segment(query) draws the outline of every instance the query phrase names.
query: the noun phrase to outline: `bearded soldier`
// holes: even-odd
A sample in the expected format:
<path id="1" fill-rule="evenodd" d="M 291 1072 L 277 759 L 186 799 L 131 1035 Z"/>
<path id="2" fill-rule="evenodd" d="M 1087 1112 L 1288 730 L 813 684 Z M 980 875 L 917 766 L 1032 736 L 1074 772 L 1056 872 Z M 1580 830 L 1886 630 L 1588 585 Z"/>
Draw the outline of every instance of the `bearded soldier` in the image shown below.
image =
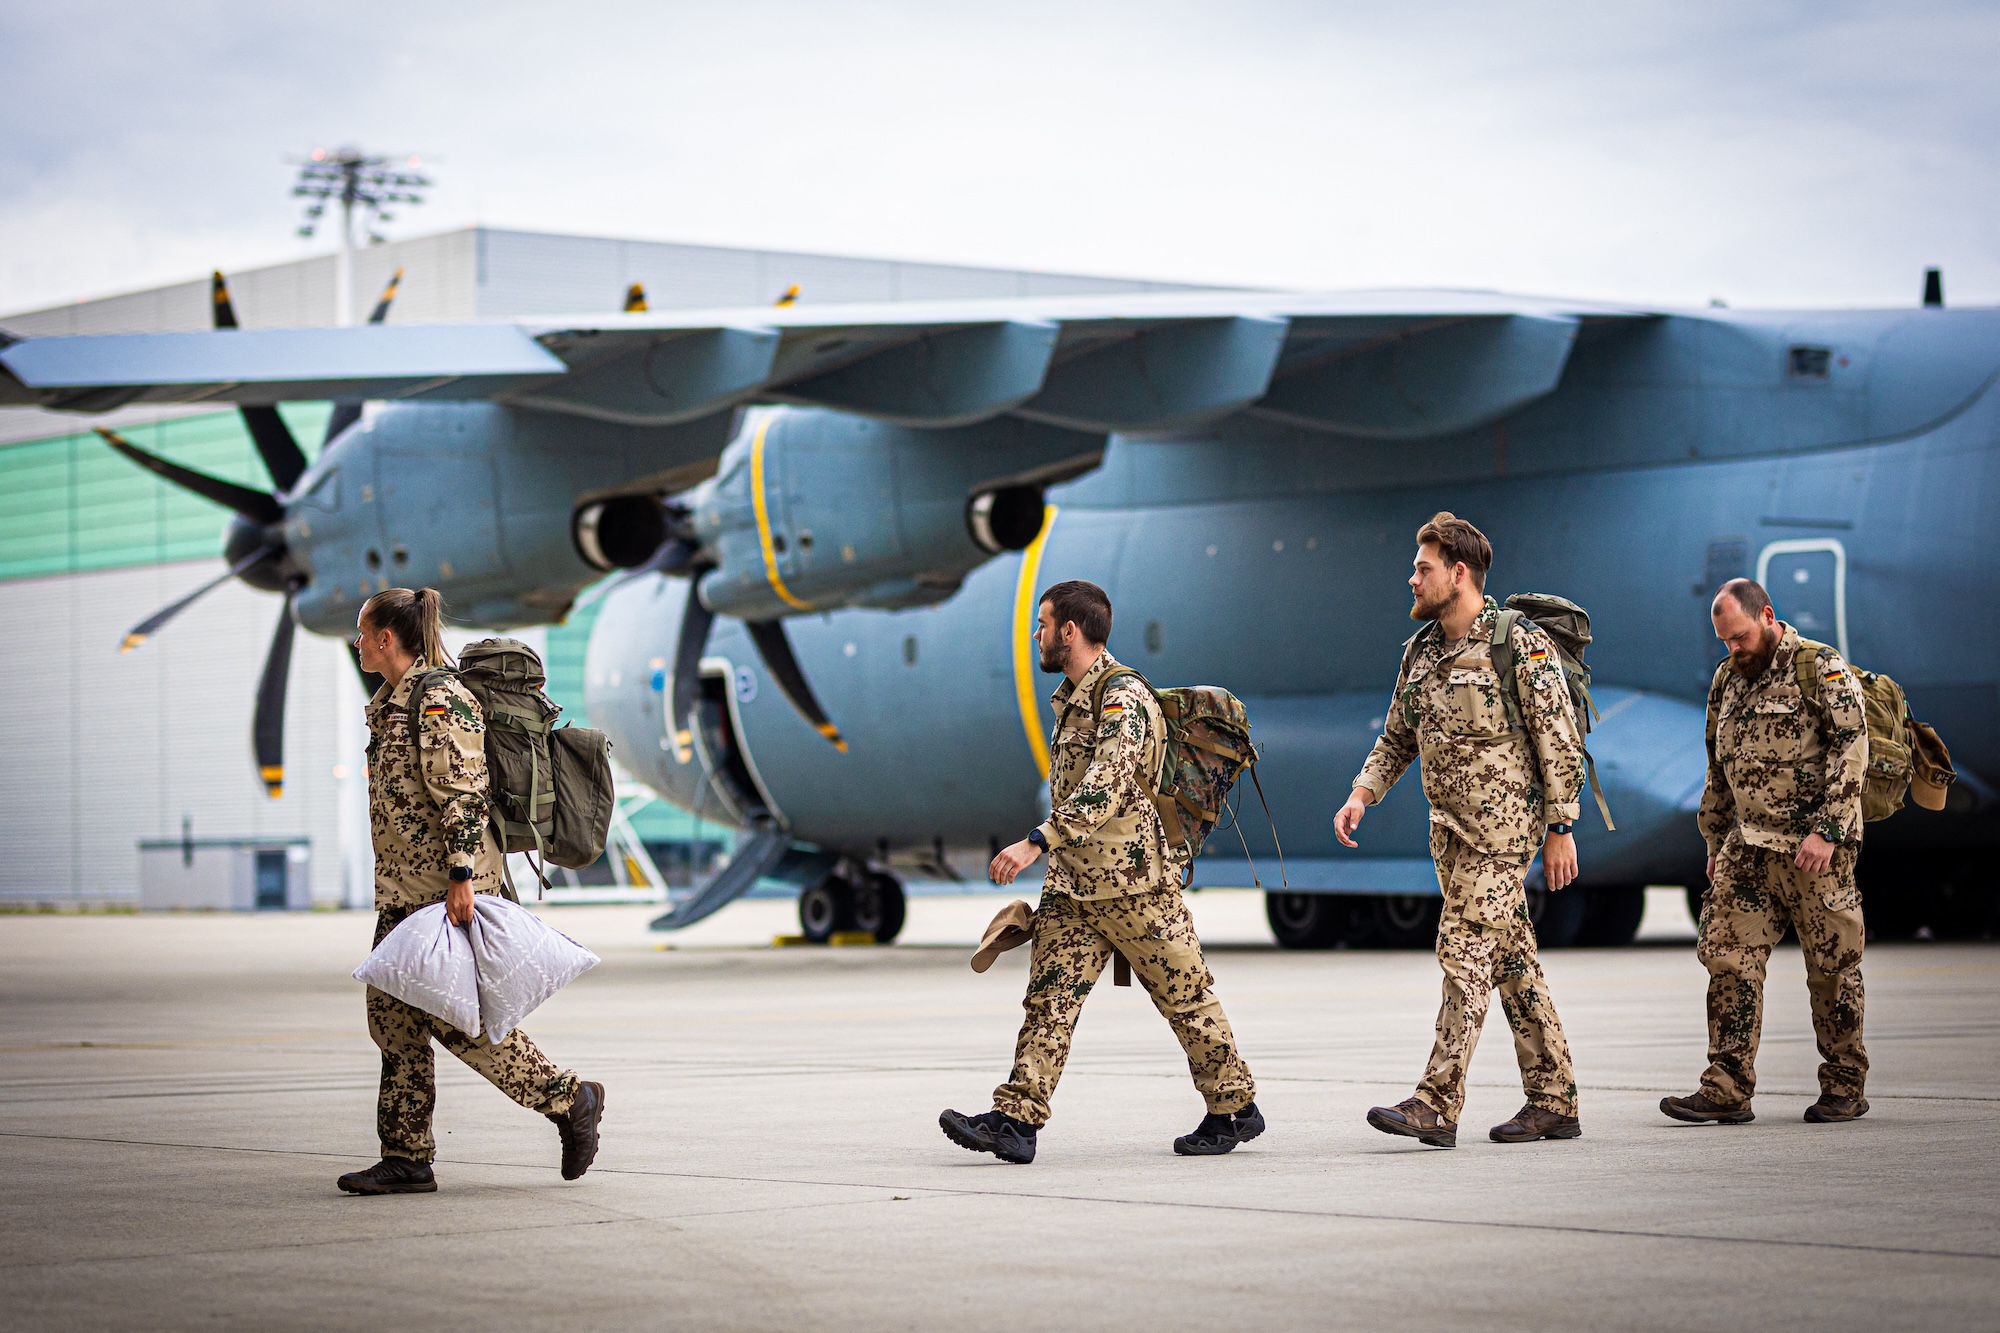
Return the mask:
<path id="1" fill-rule="evenodd" d="M 1218 1155 L 1263 1133 L 1265 1122 L 1254 1103 L 1254 1084 L 1219 1002 L 1181 888 L 1188 861 L 1185 847 L 1169 843 L 1162 817 L 1140 782 L 1143 774 L 1157 782 L 1165 761 L 1167 731 L 1158 702 L 1142 680 L 1105 650 L 1113 612 L 1106 593 L 1091 582 L 1059 582 L 1041 597 L 1036 635 L 1043 670 L 1065 674 L 1052 699 L 1056 715 L 1050 776 L 1052 810 L 1046 821 L 992 859 L 989 878 L 1004 886 L 1045 853 L 1050 861 L 1033 919 L 1028 988 L 1012 1074 L 994 1093 L 994 1110 L 970 1116 L 948 1109 L 939 1118 L 944 1134 L 964 1147 L 1018 1163 L 1031 1162 L 1084 1000 L 1115 951 L 1128 964 L 1179 1039 L 1208 1112 L 1194 1131 L 1173 1141 L 1181 1155 Z"/>
<path id="2" fill-rule="evenodd" d="M 1862 1039 L 1864 999 L 1860 966 L 1865 934 L 1855 867 L 1862 831 L 1862 798 L 1869 748 L 1860 684 L 1833 647 L 1804 645 L 1795 629 L 1778 619 L 1764 587 L 1749 579 L 1725 583 L 1711 606 L 1714 629 L 1730 653 L 1716 671 L 1708 699 L 1706 739 L 1709 762 L 1698 822 L 1708 848 L 1708 888 L 1701 913 L 1698 955 L 1710 974 L 1707 1002 L 1710 1062 L 1696 1094 L 1662 1099 L 1662 1112 L 1681 1121 L 1739 1124 L 1750 1122 L 1766 963 L 1788 924 L 1795 926 L 1804 959 L 1818 1049 L 1820 1097 L 1803 1115 L 1811 1123 L 1855 1120 L 1870 1109 L 1863 1095 L 1868 1062 Z"/>
<path id="3" fill-rule="evenodd" d="M 1492 637 L 1501 609 L 1482 593 L 1493 552 L 1485 536 L 1469 522 L 1442 511 L 1417 532 L 1410 617 L 1428 623 L 1410 643 L 1380 735 L 1335 822 L 1335 833 L 1346 846 L 1364 815 L 1419 756 L 1430 812 L 1430 847 L 1444 900 L 1436 946 L 1445 981 L 1433 1053 L 1414 1095 L 1395 1106 L 1371 1108 L 1367 1121 L 1379 1130 L 1442 1147 L 1455 1147 L 1468 1066 L 1496 985 L 1513 1037 L 1527 1102 L 1512 1119 L 1490 1130 L 1492 1140 L 1511 1143 L 1578 1137 L 1577 1095 L 1567 1044 L 1539 964 L 1524 892 L 1524 876 L 1539 850 L 1550 891 L 1561 891 L 1578 873 L 1572 834 L 1584 772 L 1583 752 L 1560 662 L 1546 633 L 1523 617 L 1512 626 L 1516 707 L 1508 708 L 1494 664 Z"/>

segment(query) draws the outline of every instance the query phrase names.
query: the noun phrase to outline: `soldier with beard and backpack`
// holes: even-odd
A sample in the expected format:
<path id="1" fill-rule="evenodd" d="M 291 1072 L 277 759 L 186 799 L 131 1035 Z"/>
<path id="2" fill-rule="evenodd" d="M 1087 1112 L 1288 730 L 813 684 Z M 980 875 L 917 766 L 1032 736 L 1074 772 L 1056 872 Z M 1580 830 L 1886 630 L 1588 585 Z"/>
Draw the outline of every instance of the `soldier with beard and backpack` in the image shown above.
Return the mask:
<path id="1" fill-rule="evenodd" d="M 1336 836 L 1348 847 L 1363 816 L 1419 757 L 1430 811 L 1431 850 L 1444 902 L 1436 945 L 1445 985 L 1432 1056 L 1412 1098 L 1367 1113 L 1372 1127 L 1438 1147 L 1455 1147 L 1467 1069 L 1495 989 L 1512 1032 L 1527 1102 L 1518 1113 L 1489 1132 L 1493 1140 L 1512 1143 L 1580 1136 L 1576 1088 L 1567 1044 L 1539 963 L 1525 899 L 1524 876 L 1539 851 L 1551 892 L 1564 889 L 1578 873 L 1572 830 L 1587 768 L 1578 720 L 1557 643 L 1521 606 L 1505 611 L 1483 592 L 1492 547 L 1476 526 L 1443 511 L 1417 531 L 1410 615 L 1428 623 L 1409 643 L 1382 731 L 1335 822 Z M 1529 611 L 1548 611 L 1555 599 L 1527 602 Z"/>
<path id="2" fill-rule="evenodd" d="M 1709 766 L 1698 822 L 1708 848 L 1708 888 L 1700 911 L 1698 955 L 1708 972 L 1709 1063 L 1696 1093 L 1661 1100 L 1663 1114 L 1686 1122 L 1740 1124 L 1751 1121 L 1766 964 L 1788 924 L 1795 927 L 1804 959 L 1818 1050 L 1820 1096 L 1803 1114 L 1809 1123 L 1841 1123 L 1867 1114 L 1862 959 L 1866 931 L 1855 870 L 1864 824 L 1894 814 L 1913 785 L 1920 805 L 1940 810 L 1954 771 L 1937 733 L 1911 718 L 1900 687 L 1888 677 L 1854 670 L 1832 646 L 1808 640 L 1778 617 L 1762 584 L 1737 578 L 1724 585 L 1712 603 L 1713 629 L 1730 654 L 1717 668 L 1709 694 L 1706 737 Z"/>

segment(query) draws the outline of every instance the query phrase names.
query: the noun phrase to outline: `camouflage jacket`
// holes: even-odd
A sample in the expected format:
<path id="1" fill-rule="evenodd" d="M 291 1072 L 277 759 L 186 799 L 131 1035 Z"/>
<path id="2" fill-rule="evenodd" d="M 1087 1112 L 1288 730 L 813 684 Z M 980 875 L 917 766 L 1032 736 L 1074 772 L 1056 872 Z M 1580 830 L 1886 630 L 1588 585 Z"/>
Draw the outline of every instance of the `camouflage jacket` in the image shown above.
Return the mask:
<path id="1" fill-rule="evenodd" d="M 376 905 L 378 909 L 428 904 L 444 899 L 451 867 L 471 866 L 474 891 L 498 891 L 503 860 L 488 819 L 489 791 L 482 716 L 475 698 L 453 677 L 436 678 L 426 690 L 420 713 L 421 761 L 408 733 L 410 693 L 428 664 L 420 657 L 396 686 L 383 685 L 366 707 L 371 736 L 367 751 L 371 828 L 375 859 Z"/>
<path id="2" fill-rule="evenodd" d="M 1753 680 L 1743 679 L 1726 660 L 1718 666 L 1708 697 L 1706 738 L 1709 769 L 1697 823 L 1713 857 L 1734 827 L 1749 845 L 1792 854 L 1813 831 L 1836 843 L 1858 843 L 1862 835 L 1861 803 L 1868 756 L 1864 703 L 1859 683 L 1834 648 L 1821 647 L 1816 665 L 1822 688 L 1816 698 L 1802 695 L 1794 663 L 1801 636 L 1781 620 L 1782 634 L 1767 670 Z"/>
<path id="3" fill-rule="evenodd" d="M 1051 697 L 1057 720 L 1052 735 L 1050 781 L 1052 812 L 1040 827 L 1050 851 L 1043 891 L 1058 891 L 1083 900 L 1107 899 L 1179 886 L 1186 861 L 1185 851 L 1168 846 L 1159 812 L 1141 787 L 1137 774 L 1159 775 L 1166 756 L 1165 723 L 1156 699 L 1142 682 L 1126 675 L 1113 682 L 1104 692 L 1101 723 L 1092 727 L 1091 696 L 1100 678 L 1119 663 L 1105 650 L 1078 684 L 1065 679 Z"/>
<path id="4" fill-rule="evenodd" d="M 1481 854 L 1530 861 L 1543 844 L 1547 824 L 1576 821 L 1585 773 L 1582 740 L 1576 728 L 1561 667 L 1547 633 L 1523 618 L 1515 627 L 1516 686 L 1523 731 L 1511 728 L 1492 659 L 1491 634 L 1500 607 L 1488 597 L 1463 642 L 1445 645 L 1435 624 L 1422 631 L 1392 696 L 1383 729 L 1354 783 L 1379 801 L 1415 759 L 1422 758 L 1422 785 L 1431 807 L 1430 822 L 1449 828 Z"/>

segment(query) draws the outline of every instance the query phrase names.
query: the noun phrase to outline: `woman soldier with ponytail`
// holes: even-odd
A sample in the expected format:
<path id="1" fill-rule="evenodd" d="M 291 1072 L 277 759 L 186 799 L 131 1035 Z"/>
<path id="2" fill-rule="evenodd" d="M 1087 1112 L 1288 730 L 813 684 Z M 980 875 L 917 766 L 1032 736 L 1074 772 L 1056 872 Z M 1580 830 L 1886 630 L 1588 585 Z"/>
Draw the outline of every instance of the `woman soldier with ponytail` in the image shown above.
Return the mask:
<path id="1" fill-rule="evenodd" d="M 441 641 L 441 598 L 436 589 L 379 591 L 361 607 L 356 641 L 362 668 L 382 675 L 384 683 L 368 704 L 368 773 L 378 919 L 375 944 L 414 910 L 443 900 L 451 922 L 464 926 L 472 916 L 474 893 L 499 893 L 504 855 L 488 819 L 489 783 L 481 708 L 452 672 Z M 498 1045 L 466 1035 L 442 1020 L 371 987 L 365 992 L 369 1031 L 383 1054 L 377 1123 L 383 1158 L 376 1166 L 339 1177 L 339 1188 L 359 1195 L 434 1191 L 432 1115 L 435 1098 L 433 1039 L 518 1102 L 549 1117 L 561 1133 L 563 1178 L 581 1177 L 595 1156 L 605 1089 L 555 1066 L 518 1027 Z M 416 736 L 411 735 L 412 693 L 420 688 Z"/>

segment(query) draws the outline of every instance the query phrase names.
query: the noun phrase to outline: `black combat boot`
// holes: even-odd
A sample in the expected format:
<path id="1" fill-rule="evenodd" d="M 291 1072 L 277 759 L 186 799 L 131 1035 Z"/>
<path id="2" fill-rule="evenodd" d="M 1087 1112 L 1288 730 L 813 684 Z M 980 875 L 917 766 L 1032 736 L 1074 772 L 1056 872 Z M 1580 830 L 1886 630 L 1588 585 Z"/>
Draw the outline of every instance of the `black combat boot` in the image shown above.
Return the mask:
<path id="1" fill-rule="evenodd" d="M 602 1083 L 584 1082 L 579 1085 L 570 1109 L 562 1115 L 546 1115 L 558 1127 L 562 1148 L 561 1175 L 566 1180 L 576 1180 L 585 1174 L 594 1160 L 599 1147 L 599 1123 L 605 1103 L 605 1091 Z"/>
<path id="2" fill-rule="evenodd" d="M 384 1158 L 373 1167 L 341 1175 L 336 1182 L 342 1191 L 360 1195 L 379 1195 L 404 1193 L 435 1192 L 437 1187 L 431 1165 L 408 1158 L 390 1156 Z"/>
<path id="3" fill-rule="evenodd" d="M 1220 1155 L 1231 1151 L 1238 1145 L 1249 1141 L 1264 1132 L 1267 1124 L 1253 1101 L 1233 1114 L 1207 1113 L 1193 1132 L 1174 1139 L 1174 1151 L 1179 1155 Z"/>
<path id="4" fill-rule="evenodd" d="M 1030 1164 L 1035 1157 L 1037 1128 L 995 1110 L 971 1116 L 948 1109 L 940 1115 L 939 1124 L 946 1136 L 960 1146 L 975 1152 L 989 1152 L 1003 1161 L 1018 1164 Z"/>
<path id="5" fill-rule="evenodd" d="M 1840 1123 L 1857 1119 L 1868 1112 L 1869 1105 L 1865 1098 L 1849 1098 L 1831 1094 L 1822 1093 L 1818 1100 L 1804 1112 L 1803 1118 L 1806 1123 Z"/>

